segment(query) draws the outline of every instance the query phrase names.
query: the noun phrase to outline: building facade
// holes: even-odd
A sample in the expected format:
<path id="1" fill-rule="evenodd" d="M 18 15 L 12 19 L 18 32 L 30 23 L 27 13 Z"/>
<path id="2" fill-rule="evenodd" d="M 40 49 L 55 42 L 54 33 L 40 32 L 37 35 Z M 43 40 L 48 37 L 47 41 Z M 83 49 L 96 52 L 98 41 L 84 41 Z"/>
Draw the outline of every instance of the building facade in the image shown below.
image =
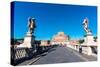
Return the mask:
<path id="1" fill-rule="evenodd" d="M 48 40 L 41 40 L 41 42 L 40 46 L 50 46 L 50 41 Z"/>
<path id="2" fill-rule="evenodd" d="M 52 37 L 51 41 L 51 45 L 57 44 L 60 45 L 66 45 L 69 41 L 69 37 L 67 35 L 66 36 L 64 32 L 58 32 L 57 34 Z"/>

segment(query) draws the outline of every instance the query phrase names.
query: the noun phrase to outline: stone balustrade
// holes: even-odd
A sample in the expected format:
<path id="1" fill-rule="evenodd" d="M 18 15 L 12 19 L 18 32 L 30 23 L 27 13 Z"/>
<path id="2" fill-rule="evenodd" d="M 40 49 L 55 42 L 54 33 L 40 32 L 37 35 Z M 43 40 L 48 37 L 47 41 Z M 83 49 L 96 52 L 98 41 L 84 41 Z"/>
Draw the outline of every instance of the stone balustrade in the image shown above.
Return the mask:
<path id="1" fill-rule="evenodd" d="M 26 48 L 18 48 L 14 50 L 15 54 L 14 60 L 15 58 L 15 60 L 20 59 L 26 57 L 27 57 L 27 55 Z"/>
<path id="2" fill-rule="evenodd" d="M 15 65 L 21 62 L 26 60 L 27 59 L 32 57 L 33 53 L 32 54 L 32 49 L 26 48 L 11 48 L 11 60 L 12 60 L 11 64 Z"/>
<path id="3" fill-rule="evenodd" d="M 11 48 L 11 61 L 12 59 L 11 63 L 12 65 L 16 65 L 26 60 L 33 58 L 35 56 L 47 51 L 50 49 L 50 46 L 40 46 L 36 47 L 36 49 L 32 48 L 30 48 L 23 47 L 22 49 L 22 47 L 18 48 Z M 35 50 L 36 50 L 36 51 L 35 52 Z"/>
<path id="4" fill-rule="evenodd" d="M 96 55 L 97 53 L 97 46 L 83 46 L 82 44 L 81 49 L 82 47 L 82 53 L 89 55 Z M 67 45 L 67 47 L 71 48 L 79 52 L 79 45 Z"/>

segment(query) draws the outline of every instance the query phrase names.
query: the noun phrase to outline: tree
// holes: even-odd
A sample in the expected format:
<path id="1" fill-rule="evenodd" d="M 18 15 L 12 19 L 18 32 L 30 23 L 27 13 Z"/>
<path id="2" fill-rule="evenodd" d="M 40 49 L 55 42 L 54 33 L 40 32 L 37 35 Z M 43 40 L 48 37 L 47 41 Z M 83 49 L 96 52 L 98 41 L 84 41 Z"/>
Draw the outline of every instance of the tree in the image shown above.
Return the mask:
<path id="1" fill-rule="evenodd" d="M 70 40 L 70 36 L 68 34 L 68 40 Z"/>
<path id="2" fill-rule="evenodd" d="M 93 37 L 95 42 L 97 42 L 97 36 L 96 36 L 94 37 Z"/>
<path id="3" fill-rule="evenodd" d="M 85 38 L 87 35 L 84 35 Z"/>
<path id="4" fill-rule="evenodd" d="M 17 41 L 17 39 L 11 38 L 11 45 L 15 45 Z"/>
<path id="5" fill-rule="evenodd" d="M 79 40 L 79 44 L 82 44 L 84 41 L 84 39 L 80 39 L 82 40 Z"/>

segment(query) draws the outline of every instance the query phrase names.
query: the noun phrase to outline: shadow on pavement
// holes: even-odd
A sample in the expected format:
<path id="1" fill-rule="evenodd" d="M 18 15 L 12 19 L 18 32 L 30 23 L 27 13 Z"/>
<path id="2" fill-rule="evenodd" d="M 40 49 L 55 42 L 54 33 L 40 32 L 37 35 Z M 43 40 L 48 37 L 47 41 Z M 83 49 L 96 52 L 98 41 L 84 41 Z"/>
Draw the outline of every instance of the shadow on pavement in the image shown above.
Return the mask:
<path id="1" fill-rule="evenodd" d="M 13 51 L 14 50 L 15 52 L 14 48 L 12 51 L 13 53 L 12 53 L 14 56 L 12 59 L 11 57 L 11 64 L 15 66 L 21 64 L 19 63 L 23 63 L 23 62 L 31 60 L 32 58 L 36 58 L 42 56 L 46 56 L 47 54 L 47 53 L 57 50 L 55 48 L 58 46 L 54 45 L 52 46 L 40 46 L 38 47 L 36 52 L 35 53 L 33 49 L 25 49 L 27 55 L 26 56 L 15 60 L 15 56 L 16 51 L 15 54 Z"/>

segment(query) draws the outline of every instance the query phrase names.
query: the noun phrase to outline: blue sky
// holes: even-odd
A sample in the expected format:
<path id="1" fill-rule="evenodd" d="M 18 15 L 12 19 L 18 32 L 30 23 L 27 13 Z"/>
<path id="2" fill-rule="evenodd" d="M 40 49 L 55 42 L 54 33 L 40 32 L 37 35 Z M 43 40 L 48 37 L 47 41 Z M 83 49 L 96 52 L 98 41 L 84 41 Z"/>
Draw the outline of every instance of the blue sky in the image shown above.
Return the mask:
<path id="1" fill-rule="evenodd" d="M 65 34 L 70 36 L 72 38 L 70 39 L 82 38 L 85 33 L 83 27 L 82 28 L 82 23 L 85 17 L 86 19 L 86 16 L 89 20 L 89 27 L 92 31 L 94 36 L 96 36 L 97 32 L 97 7 L 93 6 L 83 6 L 75 5 L 59 4 L 61 5 L 55 4 L 51 4 L 41 3 L 25 2 L 14 2 L 14 13 L 12 17 L 14 18 L 14 22 L 13 20 L 14 26 L 14 38 L 21 38 L 25 37 L 26 33 L 28 29 L 27 25 L 28 21 L 28 17 L 34 17 L 36 20 L 36 26 L 38 27 L 36 27 L 34 35 L 36 36 L 36 39 L 41 40 L 39 39 L 44 40 L 51 39 L 53 35 L 57 34 L 57 32 L 61 31 L 65 32 Z"/>

